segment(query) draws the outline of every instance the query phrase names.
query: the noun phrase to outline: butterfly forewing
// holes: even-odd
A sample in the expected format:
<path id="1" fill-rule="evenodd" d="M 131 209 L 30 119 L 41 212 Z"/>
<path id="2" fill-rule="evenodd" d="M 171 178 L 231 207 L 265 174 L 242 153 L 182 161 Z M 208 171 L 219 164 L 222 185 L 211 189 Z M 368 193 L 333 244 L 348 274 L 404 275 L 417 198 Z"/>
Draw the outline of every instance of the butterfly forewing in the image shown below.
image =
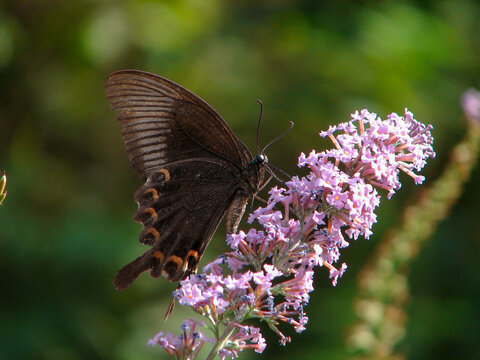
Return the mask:
<path id="1" fill-rule="evenodd" d="M 109 75 L 105 86 L 107 95 L 113 109 L 119 111 L 117 118 L 121 126 L 127 153 L 134 169 L 141 178 L 146 178 L 150 171 L 164 167 L 169 164 L 194 157 L 199 158 L 224 158 L 239 167 L 244 167 L 250 162 L 252 157 L 250 153 L 246 154 L 239 140 L 227 124 L 214 109 L 197 96 L 179 85 L 159 76 L 144 72 L 132 70 L 122 70 Z"/>
<path id="2" fill-rule="evenodd" d="M 256 192 L 263 176 L 263 169 L 252 168 L 252 154 L 214 109 L 197 96 L 179 85 L 157 75 L 134 70 L 123 70 L 110 75 L 105 86 L 107 95 L 113 109 L 118 111 L 117 119 L 121 127 L 127 154 L 133 168 L 145 184 L 134 194 L 139 207 L 134 218 L 144 226 L 138 241 L 152 247 L 142 255 L 120 270 L 115 277 L 114 284 L 119 291 L 128 288 L 140 273 L 149 270 L 154 278 L 164 274 L 169 281 L 177 281 L 196 270 L 199 261 L 222 217 L 228 212 L 226 227 L 228 232 L 235 231 L 243 213 L 248 197 Z"/>

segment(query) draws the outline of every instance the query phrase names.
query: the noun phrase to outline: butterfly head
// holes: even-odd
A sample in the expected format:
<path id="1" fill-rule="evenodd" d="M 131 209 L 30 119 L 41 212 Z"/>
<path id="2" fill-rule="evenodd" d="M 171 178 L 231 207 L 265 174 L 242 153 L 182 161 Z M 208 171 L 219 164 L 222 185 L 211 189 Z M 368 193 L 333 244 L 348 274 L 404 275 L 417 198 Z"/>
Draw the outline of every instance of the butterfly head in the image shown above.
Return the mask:
<path id="1" fill-rule="evenodd" d="M 268 163 L 268 159 L 266 155 L 262 154 L 257 154 L 250 164 L 251 166 L 256 165 L 260 167 L 261 167 Z"/>
<path id="2" fill-rule="evenodd" d="M 268 143 L 260 153 L 259 136 L 260 125 L 261 121 L 263 112 L 263 104 L 261 100 L 257 100 L 260 106 L 260 110 L 259 119 L 258 119 L 256 136 L 257 154 L 253 159 L 248 165 L 247 171 L 251 173 L 253 169 L 254 174 L 251 175 L 251 179 L 254 179 L 253 190 L 255 193 L 261 189 L 269 182 L 272 177 L 282 183 L 284 182 L 277 177 L 272 169 L 276 169 L 285 174 L 289 178 L 291 177 L 283 171 L 275 167 L 269 163 L 266 155 L 264 154 L 268 147 L 280 139 L 288 133 L 292 128 L 294 124 L 290 120 L 290 125 L 288 129 L 282 134 Z M 266 169 L 271 175 L 265 182 L 263 180 Z"/>

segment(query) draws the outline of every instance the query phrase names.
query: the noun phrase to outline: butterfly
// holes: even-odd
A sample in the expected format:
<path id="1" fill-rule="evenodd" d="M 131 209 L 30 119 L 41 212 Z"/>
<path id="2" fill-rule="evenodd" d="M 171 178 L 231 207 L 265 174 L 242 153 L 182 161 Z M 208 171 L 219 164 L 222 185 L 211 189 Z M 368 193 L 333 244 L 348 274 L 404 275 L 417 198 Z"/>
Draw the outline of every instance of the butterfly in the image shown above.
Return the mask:
<path id="1" fill-rule="evenodd" d="M 173 282 L 179 281 L 196 272 L 200 260 L 221 220 L 225 217 L 226 233 L 236 232 L 247 203 L 268 181 L 264 179 L 268 161 L 262 150 L 254 157 L 244 143 L 240 141 L 216 110 L 198 96 L 181 86 L 165 78 L 151 73 L 135 70 L 120 70 L 109 75 L 105 85 L 106 94 L 113 110 L 117 111 L 117 119 L 120 124 L 127 155 L 134 170 L 144 183 L 136 192 L 134 197 L 139 206 L 133 218 L 144 226 L 139 237 L 140 243 L 151 246 L 148 250 L 118 271 L 114 279 L 114 287 L 120 291 L 128 288 L 141 273 L 148 271 L 155 278 L 162 276 Z M 257 128 L 257 150 L 258 146 L 258 132 Z"/>

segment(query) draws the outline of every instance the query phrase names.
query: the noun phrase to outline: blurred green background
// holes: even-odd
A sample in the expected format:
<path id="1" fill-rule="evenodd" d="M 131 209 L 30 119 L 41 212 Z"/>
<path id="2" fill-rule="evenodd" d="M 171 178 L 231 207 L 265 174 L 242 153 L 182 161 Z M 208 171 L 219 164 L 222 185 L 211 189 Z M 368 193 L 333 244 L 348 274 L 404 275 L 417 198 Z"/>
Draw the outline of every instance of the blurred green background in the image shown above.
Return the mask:
<path id="1" fill-rule="evenodd" d="M 448 163 L 450 149 L 464 136 L 466 126 L 458 100 L 466 88 L 480 85 L 480 2 L 472 0 L 390 1 L 245 1 L 189 0 L 182 1 L 4 0 L 0 6 L 0 169 L 8 172 L 7 197 L 0 211 L 0 359 L 119 359 L 166 359 L 163 349 L 145 346 L 148 339 L 161 330 L 178 332 L 181 320 L 192 313 L 178 305 L 166 324 L 162 318 L 175 285 L 143 275 L 129 290 L 117 294 L 111 284 L 115 271 L 145 250 L 136 240 L 141 227 L 131 220 L 136 207 L 132 194 L 140 185 L 125 156 L 119 128 L 102 90 L 107 75 L 117 69 L 134 68 L 158 73 L 194 91 L 216 108 L 245 143 L 253 150 L 259 108 L 256 99 L 262 99 L 265 106 L 260 138 L 263 145 L 286 128 L 290 119 L 297 124 L 291 133 L 268 150 L 269 161 L 293 174 L 298 153 L 331 146 L 316 135 L 330 124 L 346 121 L 354 110 L 366 108 L 383 116 L 409 108 L 420 121 L 433 124 L 437 157 L 426 166 L 427 187 Z M 398 350 L 410 359 L 480 359 L 480 261 L 479 190 L 480 173 L 478 168 L 449 217 L 442 222 L 411 270 L 408 334 Z M 355 241 L 341 255 L 350 268 L 334 289 L 323 267 L 316 274 L 316 289 L 306 310 L 311 320 L 303 334 L 285 330 L 294 340 L 285 347 L 279 347 L 276 336 L 266 329 L 268 348 L 262 356 L 245 350 L 239 358 L 347 359 L 349 352 L 344 339 L 354 319 L 352 305 L 358 273 L 378 245 L 385 230 L 399 221 L 402 207 L 417 198 L 419 190 L 405 175 L 402 189 L 390 202 L 383 199 L 372 239 Z M 203 259 L 203 264 L 225 250 L 221 228 Z"/>

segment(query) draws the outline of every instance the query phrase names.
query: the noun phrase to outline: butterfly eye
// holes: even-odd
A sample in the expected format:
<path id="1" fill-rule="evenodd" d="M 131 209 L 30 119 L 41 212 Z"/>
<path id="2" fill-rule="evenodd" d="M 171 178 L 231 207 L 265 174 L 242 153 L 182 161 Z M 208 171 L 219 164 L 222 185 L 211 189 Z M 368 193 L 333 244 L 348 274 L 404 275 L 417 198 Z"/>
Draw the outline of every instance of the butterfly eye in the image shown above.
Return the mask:
<path id="1" fill-rule="evenodd" d="M 261 165 L 267 162 L 267 158 L 266 156 L 262 154 L 257 154 L 259 155 L 256 155 L 254 162 L 260 165 Z"/>

